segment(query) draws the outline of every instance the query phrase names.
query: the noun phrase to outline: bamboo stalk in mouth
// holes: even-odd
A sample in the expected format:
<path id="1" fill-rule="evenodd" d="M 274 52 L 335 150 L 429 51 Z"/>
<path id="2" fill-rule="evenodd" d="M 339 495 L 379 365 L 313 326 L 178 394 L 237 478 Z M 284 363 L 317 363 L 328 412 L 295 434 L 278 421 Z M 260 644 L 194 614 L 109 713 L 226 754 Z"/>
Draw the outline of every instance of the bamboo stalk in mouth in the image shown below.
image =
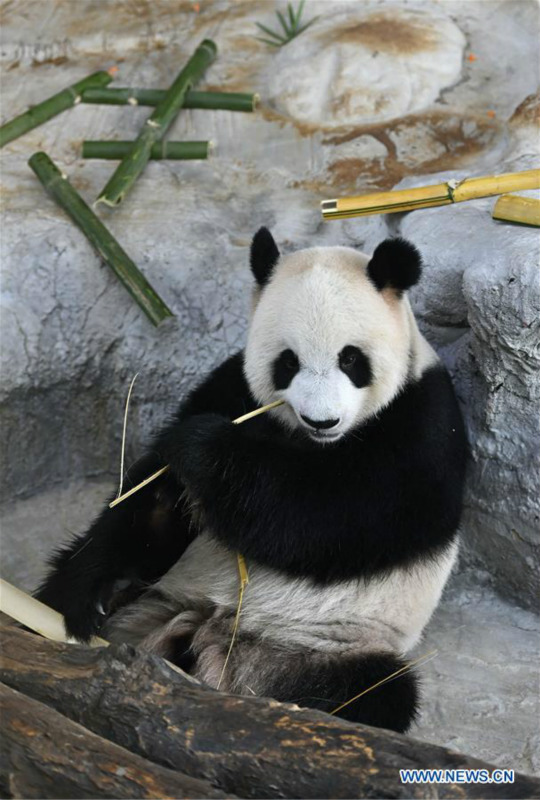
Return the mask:
<path id="1" fill-rule="evenodd" d="M 109 509 L 114 507 L 138 491 L 164 474 L 171 468 L 167 464 L 151 475 L 143 481 L 125 493 L 116 498 L 109 504 Z M 240 424 L 283 404 L 285 401 L 281 399 L 256 409 L 231 421 L 235 424 Z"/>

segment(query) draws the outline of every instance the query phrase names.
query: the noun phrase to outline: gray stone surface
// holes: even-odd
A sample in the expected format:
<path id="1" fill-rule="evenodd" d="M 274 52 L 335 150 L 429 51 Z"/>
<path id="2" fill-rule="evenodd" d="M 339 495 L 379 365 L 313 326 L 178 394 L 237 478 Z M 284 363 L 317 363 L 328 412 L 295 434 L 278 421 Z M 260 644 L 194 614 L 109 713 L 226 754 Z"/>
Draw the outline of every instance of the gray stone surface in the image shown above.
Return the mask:
<path id="1" fill-rule="evenodd" d="M 482 758 L 510 769 L 521 769 L 527 773 L 536 774 L 540 773 L 540 736 L 538 722 L 540 715 L 540 698 L 538 688 L 538 664 L 540 660 L 540 627 L 537 615 L 506 602 L 492 592 L 490 575 L 477 569 L 465 570 L 452 577 L 439 607 L 427 628 L 424 640 L 417 648 L 417 656 L 437 650 L 432 660 L 418 668 L 423 700 L 421 714 L 411 733 L 421 739 L 434 742 Z"/>
<path id="2" fill-rule="evenodd" d="M 466 418 L 472 452 L 463 523 L 469 557 L 489 569 L 503 592 L 532 605 L 537 604 L 540 570 L 539 550 L 540 490 L 540 418 L 538 412 L 540 393 L 540 239 L 536 229 L 493 222 L 491 214 L 495 199 L 489 198 L 439 210 L 429 209 L 393 219 L 393 230 L 415 242 L 425 258 L 423 282 L 411 292 L 413 308 L 427 337 L 436 345 L 452 376 Z M 440 180 L 459 176 L 455 173 L 441 173 Z M 420 184 L 423 179 L 406 179 L 407 184 Z M 502 171 L 511 169 L 504 161 Z"/>
<path id="3" fill-rule="evenodd" d="M 70 481 L 115 474 L 118 467 L 123 404 L 131 376 L 139 372 L 129 417 L 128 458 L 133 457 L 195 381 L 243 343 L 249 304 L 248 244 L 259 224 L 270 226 L 284 250 L 312 244 L 349 244 L 369 250 L 391 232 L 409 236 L 426 254 L 426 276 L 412 297 L 421 325 L 451 368 L 470 432 L 473 455 L 464 528 L 469 561 L 482 564 L 500 591 L 531 605 L 538 566 L 538 427 L 534 404 L 538 398 L 538 232 L 491 221 L 492 200 L 407 214 L 322 223 L 318 203 L 323 198 L 471 174 L 526 168 L 538 164 L 538 113 L 533 94 L 538 88 L 538 6 L 537 2 L 378 1 L 328 3 L 309 0 L 307 14 L 322 17 L 293 44 L 278 53 L 256 40 L 255 19 L 274 25 L 273 4 L 266 2 L 202 2 L 197 14 L 191 2 L 101 2 L 54 3 L 50 0 L 22 0 L 5 6 L 0 48 L 3 120 L 94 70 L 119 64 L 118 85 L 166 86 L 203 36 L 213 36 L 221 50 L 201 87 L 258 92 L 263 100 L 257 115 L 196 111 L 182 112 L 169 134 L 174 139 L 213 139 L 217 154 L 207 163 L 151 163 L 122 208 L 98 212 L 177 315 L 156 331 L 79 233 L 45 193 L 25 163 L 34 150 L 44 149 L 63 167 L 86 200 L 93 201 L 113 171 L 112 163 L 79 159 L 81 139 L 134 137 L 148 109 L 81 105 L 6 146 L 1 153 L 3 204 L 1 328 L 2 386 L 1 391 L 2 499 L 8 520 L 13 501 Z M 21 524 L 2 549 L 22 565 L 30 562 L 38 530 Z"/>
<path id="4" fill-rule="evenodd" d="M 422 713 L 410 732 L 415 737 L 440 744 L 497 764 L 499 767 L 540 774 L 538 666 L 540 655 L 540 622 L 534 614 L 502 600 L 493 592 L 489 575 L 482 571 L 468 569 L 452 577 L 441 603 L 411 659 L 437 650 L 437 654 L 428 662 L 416 669 L 422 689 Z M 52 547 L 87 527 L 108 496 L 116 489 L 112 483 L 94 482 L 75 483 L 13 503 L 3 520 L 3 539 L 6 552 L 3 562 L 3 575 L 7 579 L 30 592 L 44 576 L 44 562 Z M 21 536 L 32 540 L 32 547 L 21 551 L 17 542 Z"/>

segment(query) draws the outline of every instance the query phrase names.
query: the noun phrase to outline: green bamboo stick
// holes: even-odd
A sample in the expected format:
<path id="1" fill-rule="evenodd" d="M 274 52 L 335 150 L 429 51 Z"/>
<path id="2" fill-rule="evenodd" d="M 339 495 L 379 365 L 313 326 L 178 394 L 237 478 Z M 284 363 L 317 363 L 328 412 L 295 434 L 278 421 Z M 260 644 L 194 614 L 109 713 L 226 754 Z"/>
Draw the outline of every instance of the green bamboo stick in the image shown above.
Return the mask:
<path id="1" fill-rule="evenodd" d="M 85 235 L 101 257 L 111 268 L 152 322 L 156 326 L 166 318 L 174 316 L 141 273 L 138 268 L 99 219 L 71 185 L 64 174 L 59 170 L 46 153 L 37 151 L 29 160 L 29 165 L 48 192 L 70 217 Z"/>
<path id="2" fill-rule="evenodd" d="M 155 160 L 168 159 L 176 160 L 207 159 L 209 153 L 210 145 L 209 141 L 200 141 L 182 142 L 166 140 L 162 140 L 153 145 L 150 152 L 150 158 Z M 105 141 L 87 140 L 82 142 L 82 157 L 89 159 L 101 159 L 120 160 L 129 152 L 133 145 L 133 141 Z"/>
<path id="3" fill-rule="evenodd" d="M 91 88 L 104 87 L 113 79 L 109 72 L 99 71 L 74 84 L 35 106 L 31 107 L 25 112 L 0 127 L 0 148 L 6 144 L 40 125 L 65 110 L 81 102 L 81 96 L 85 89 Z"/>
<path id="4" fill-rule="evenodd" d="M 153 144 L 161 140 L 182 106 L 185 94 L 202 75 L 215 58 L 217 47 L 213 41 L 206 39 L 200 45 L 166 92 L 165 96 L 147 120 L 129 152 L 124 157 L 95 203 L 102 202 L 109 206 L 119 205 L 148 162 Z"/>
<path id="5" fill-rule="evenodd" d="M 155 89 L 127 88 L 92 88 L 85 91 L 82 96 L 82 103 L 143 106 L 158 106 L 165 96 L 167 90 Z M 259 98 L 257 94 L 221 92 L 188 91 L 184 97 L 183 108 L 190 109 L 209 109 L 251 112 L 256 108 Z"/>

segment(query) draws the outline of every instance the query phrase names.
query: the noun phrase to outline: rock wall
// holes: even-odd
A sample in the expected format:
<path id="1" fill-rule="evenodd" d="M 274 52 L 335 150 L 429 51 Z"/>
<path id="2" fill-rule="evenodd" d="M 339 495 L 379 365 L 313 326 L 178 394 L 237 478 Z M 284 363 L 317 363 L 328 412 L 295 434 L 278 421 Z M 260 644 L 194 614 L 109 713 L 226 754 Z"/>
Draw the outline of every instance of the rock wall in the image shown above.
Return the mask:
<path id="1" fill-rule="evenodd" d="M 169 134 L 172 139 L 213 139 L 217 148 L 209 162 L 151 162 L 123 207 L 98 212 L 177 316 L 155 331 L 81 235 L 45 193 L 25 163 L 34 150 L 43 149 L 59 163 L 88 202 L 93 202 L 115 165 L 79 158 L 82 139 L 133 138 L 149 110 L 141 108 L 81 105 L 6 146 L 2 152 L 3 198 L 2 391 L 3 503 L 76 478 L 113 474 L 118 467 L 123 406 L 130 378 L 139 371 L 129 417 L 129 457 L 133 457 L 195 381 L 243 344 L 251 283 L 247 265 L 249 239 L 261 223 L 271 227 L 283 250 L 318 244 L 349 244 L 370 250 L 388 234 L 401 233 L 418 244 L 426 259 L 425 278 L 412 297 L 421 325 L 450 367 L 469 427 L 473 455 L 464 524 L 469 557 L 481 560 L 501 591 L 531 603 L 538 561 L 538 426 L 533 403 L 538 395 L 538 234 L 533 230 L 491 221 L 492 200 L 387 217 L 321 222 L 319 200 L 334 196 L 538 165 L 538 116 L 533 94 L 538 88 L 537 34 L 539 15 L 536 2 L 335 2 L 310 1 L 304 14 L 320 18 L 293 42 L 277 52 L 258 40 L 255 19 L 275 28 L 274 5 L 267 2 L 125 2 L 58 4 L 48 0 L 21 0 L 5 9 L 1 49 L 4 119 L 97 69 L 118 65 L 117 85 L 166 87 L 203 36 L 215 38 L 220 52 L 200 88 L 258 92 L 263 100 L 256 115 L 206 111 L 183 111 Z M 20 532 L 20 551 L 31 547 L 31 532 Z"/>

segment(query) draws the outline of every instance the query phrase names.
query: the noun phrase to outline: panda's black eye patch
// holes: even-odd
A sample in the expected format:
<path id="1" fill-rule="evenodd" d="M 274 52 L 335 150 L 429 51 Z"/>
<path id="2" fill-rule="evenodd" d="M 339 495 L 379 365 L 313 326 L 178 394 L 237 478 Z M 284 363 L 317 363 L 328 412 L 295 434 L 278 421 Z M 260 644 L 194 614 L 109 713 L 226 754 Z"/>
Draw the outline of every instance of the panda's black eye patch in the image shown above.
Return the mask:
<path id="1" fill-rule="evenodd" d="M 275 389 L 282 390 L 287 388 L 296 374 L 299 370 L 300 366 L 298 358 L 294 352 L 290 349 L 286 349 L 280 353 L 273 365 L 273 378 Z"/>
<path id="2" fill-rule="evenodd" d="M 349 378 L 357 388 L 361 388 L 370 384 L 372 379 L 372 374 L 370 362 L 367 356 L 358 348 L 349 344 L 339 353 L 339 367 Z"/>

